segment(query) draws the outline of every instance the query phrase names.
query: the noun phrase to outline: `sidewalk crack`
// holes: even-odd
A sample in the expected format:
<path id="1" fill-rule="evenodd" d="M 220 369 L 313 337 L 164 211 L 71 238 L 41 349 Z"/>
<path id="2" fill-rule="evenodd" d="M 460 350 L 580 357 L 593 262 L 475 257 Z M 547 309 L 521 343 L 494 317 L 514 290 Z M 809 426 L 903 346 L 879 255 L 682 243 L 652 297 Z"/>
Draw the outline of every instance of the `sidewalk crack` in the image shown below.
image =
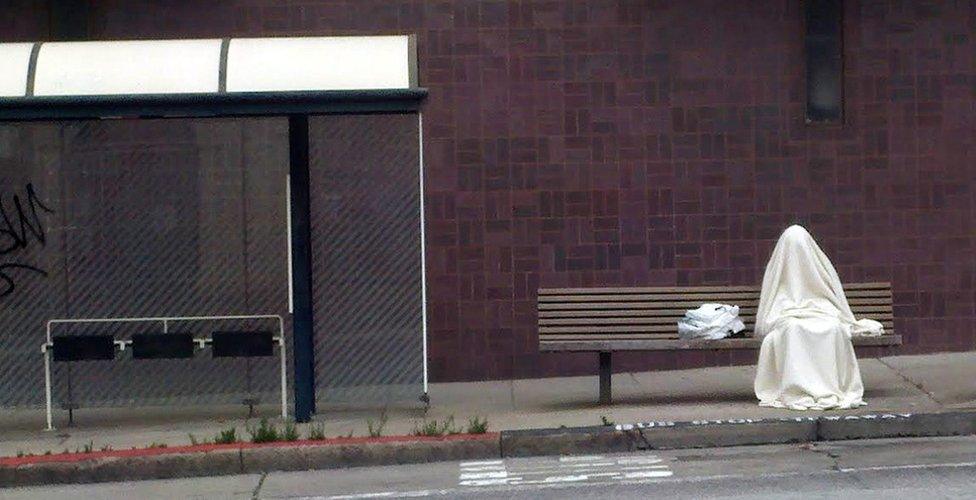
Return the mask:
<path id="1" fill-rule="evenodd" d="M 641 451 L 653 450 L 654 448 L 645 436 L 641 427 L 635 427 L 636 434 L 644 444 L 644 448 L 640 447 L 639 443 L 633 448 Z M 632 432 L 628 431 L 628 434 L 633 434 Z"/>
<path id="2" fill-rule="evenodd" d="M 806 450 L 816 454 L 823 455 L 831 459 L 831 469 L 836 472 L 842 472 L 844 471 L 840 464 L 840 460 L 841 456 L 839 452 L 821 448 L 816 445 L 816 443 L 808 443 L 808 444 L 800 446 L 800 449 Z"/>
<path id="3" fill-rule="evenodd" d="M 264 482 L 269 473 L 264 471 L 259 479 L 258 483 L 252 492 L 252 500 L 256 500 L 259 499 L 260 490 L 261 490 Z"/>
<path id="4" fill-rule="evenodd" d="M 923 385 L 912 380 L 903 374 L 898 370 L 884 361 L 882 358 L 876 358 L 876 360 L 895 374 L 904 381 L 921 391 L 929 398 L 941 407 L 945 407 L 945 404 L 937 398 L 923 386 Z"/>
<path id="5" fill-rule="evenodd" d="M 514 386 L 514 380 L 510 380 L 509 382 L 510 398 L 510 402 L 513 409 L 517 409 Z"/>

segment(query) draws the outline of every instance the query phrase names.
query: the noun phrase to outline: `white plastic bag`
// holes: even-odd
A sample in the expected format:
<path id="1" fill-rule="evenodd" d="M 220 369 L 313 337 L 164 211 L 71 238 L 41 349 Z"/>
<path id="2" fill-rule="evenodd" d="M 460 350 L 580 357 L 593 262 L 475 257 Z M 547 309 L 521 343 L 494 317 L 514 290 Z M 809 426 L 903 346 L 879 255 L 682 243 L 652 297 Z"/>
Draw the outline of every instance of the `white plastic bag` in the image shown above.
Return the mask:
<path id="1" fill-rule="evenodd" d="M 679 338 L 683 340 L 714 340 L 724 338 L 732 334 L 740 332 L 744 329 L 744 324 L 738 316 L 739 312 L 739 306 L 720 304 L 710 304 L 703 305 L 696 309 L 687 311 L 684 317 L 678 321 L 678 328 Z"/>

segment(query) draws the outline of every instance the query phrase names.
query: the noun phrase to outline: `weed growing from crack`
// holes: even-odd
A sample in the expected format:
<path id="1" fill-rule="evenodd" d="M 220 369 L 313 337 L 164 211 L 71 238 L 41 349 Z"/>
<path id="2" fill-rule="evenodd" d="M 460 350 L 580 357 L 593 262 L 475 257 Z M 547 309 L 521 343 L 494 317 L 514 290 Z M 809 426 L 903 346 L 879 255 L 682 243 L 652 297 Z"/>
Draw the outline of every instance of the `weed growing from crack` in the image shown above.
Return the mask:
<path id="1" fill-rule="evenodd" d="M 320 423 L 313 423 L 308 426 L 307 439 L 312 440 L 324 440 L 326 439 L 324 427 L 324 424 Z"/>
<path id="2" fill-rule="evenodd" d="M 299 434 L 296 425 L 292 422 L 288 422 L 285 426 L 283 431 L 281 435 L 282 440 L 291 442 L 292 441 L 297 441 L 299 438 Z"/>
<path id="3" fill-rule="evenodd" d="M 232 444 L 238 442 L 238 437 L 236 433 L 236 428 L 232 427 L 220 431 L 216 434 L 213 440 L 214 444 Z"/>
<path id="4" fill-rule="evenodd" d="M 262 418 L 259 424 L 256 428 L 252 427 L 248 427 L 248 433 L 250 434 L 252 443 L 263 443 L 279 441 L 281 440 L 281 436 L 277 428 L 269 422 L 267 418 Z"/>
<path id="5" fill-rule="evenodd" d="M 477 415 L 468 419 L 467 434 L 483 434 L 487 432 L 488 428 L 488 422 L 487 418 L 482 420 Z"/>
<path id="6" fill-rule="evenodd" d="M 458 434 L 462 431 L 455 424 L 454 416 L 452 414 L 442 422 L 438 422 L 436 419 L 427 421 L 425 418 L 421 423 L 415 423 L 413 434 L 417 436 L 440 436 L 447 435 Z"/>
<path id="7" fill-rule="evenodd" d="M 388 420 L 388 418 L 385 408 L 381 413 L 378 421 L 376 423 L 371 419 L 367 419 L 367 423 L 368 433 L 370 437 L 378 437 L 382 436 L 383 430 Z"/>

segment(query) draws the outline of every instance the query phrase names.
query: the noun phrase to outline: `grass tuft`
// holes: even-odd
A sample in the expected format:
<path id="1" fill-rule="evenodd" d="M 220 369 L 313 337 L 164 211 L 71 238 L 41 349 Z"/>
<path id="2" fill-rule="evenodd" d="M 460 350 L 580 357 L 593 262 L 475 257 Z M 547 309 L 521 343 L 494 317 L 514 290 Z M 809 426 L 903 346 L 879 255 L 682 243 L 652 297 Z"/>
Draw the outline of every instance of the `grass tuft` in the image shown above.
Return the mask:
<path id="1" fill-rule="evenodd" d="M 483 419 L 483 420 L 477 416 L 469 418 L 468 422 L 467 433 L 470 434 L 483 434 L 487 432 L 488 428 L 488 422 L 487 418 Z"/>
<path id="2" fill-rule="evenodd" d="M 262 418 L 259 424 L 256 428 L 252 427 L 248 427 L 248 433 L 250 434 L 252 443 L 263 443 L 281 441 L 281 436 L 277 428 L 269 422 L 267 418 Z"/>
<path id="3" fill-rule="evenodd" d="M 324 424 L 320 423 L 313 423 L 308 426 L 307 439 L 312 440 L 326 440 Z"/>
<path id="4" fill-rule="evenodd" d="M 368 433 L 370 437 L 378 437 L 382 436 L 384 428 L 388 421 L 388 417 L 385 408 L 381 413 L 377 422 L 375 422 L 371 419 L 367 419 L 367 423 Z"/>
<path id="5" fill-rule="evenodd" d="M 295 423 L 291 422 L 286 423 L 283 431 L 280 437 L 285 441 L 297 441 L 299 438 L 299 434 Z"/>
<path id="6" fill-rule="evenodd" d="M 222 430 L 217 433 L 212 441 L 216 444 L 230 444 L 238 442 L 238 437 L 236 433 L 236 428 L 232 427 L 231 428 Z"/>
<path id="7" fill-rule="evenodd" d="M 455 434 L 459 434 L 462 430 L 456 426 L 454 418 L 452 414 L 442 422 L 438 422 L 436 419 L 430 420 L 423 419 L 420 423 L 415 423 L 413 434 L 417 436 L 439 436 Z"/>

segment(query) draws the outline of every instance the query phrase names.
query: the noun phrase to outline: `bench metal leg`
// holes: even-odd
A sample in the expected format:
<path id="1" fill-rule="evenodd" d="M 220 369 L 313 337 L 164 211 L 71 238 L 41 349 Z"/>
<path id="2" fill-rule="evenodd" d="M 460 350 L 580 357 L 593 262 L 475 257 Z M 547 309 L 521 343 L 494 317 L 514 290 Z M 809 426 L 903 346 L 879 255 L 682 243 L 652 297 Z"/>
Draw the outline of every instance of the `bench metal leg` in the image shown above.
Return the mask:
<path id="1" fill-rule="evenodd" d="M 612 373 L 611 358 L 611 352 L 599 352 L 599 402 L 603 405 L 607 405 L 611 404 L 611 377 Z"/>

